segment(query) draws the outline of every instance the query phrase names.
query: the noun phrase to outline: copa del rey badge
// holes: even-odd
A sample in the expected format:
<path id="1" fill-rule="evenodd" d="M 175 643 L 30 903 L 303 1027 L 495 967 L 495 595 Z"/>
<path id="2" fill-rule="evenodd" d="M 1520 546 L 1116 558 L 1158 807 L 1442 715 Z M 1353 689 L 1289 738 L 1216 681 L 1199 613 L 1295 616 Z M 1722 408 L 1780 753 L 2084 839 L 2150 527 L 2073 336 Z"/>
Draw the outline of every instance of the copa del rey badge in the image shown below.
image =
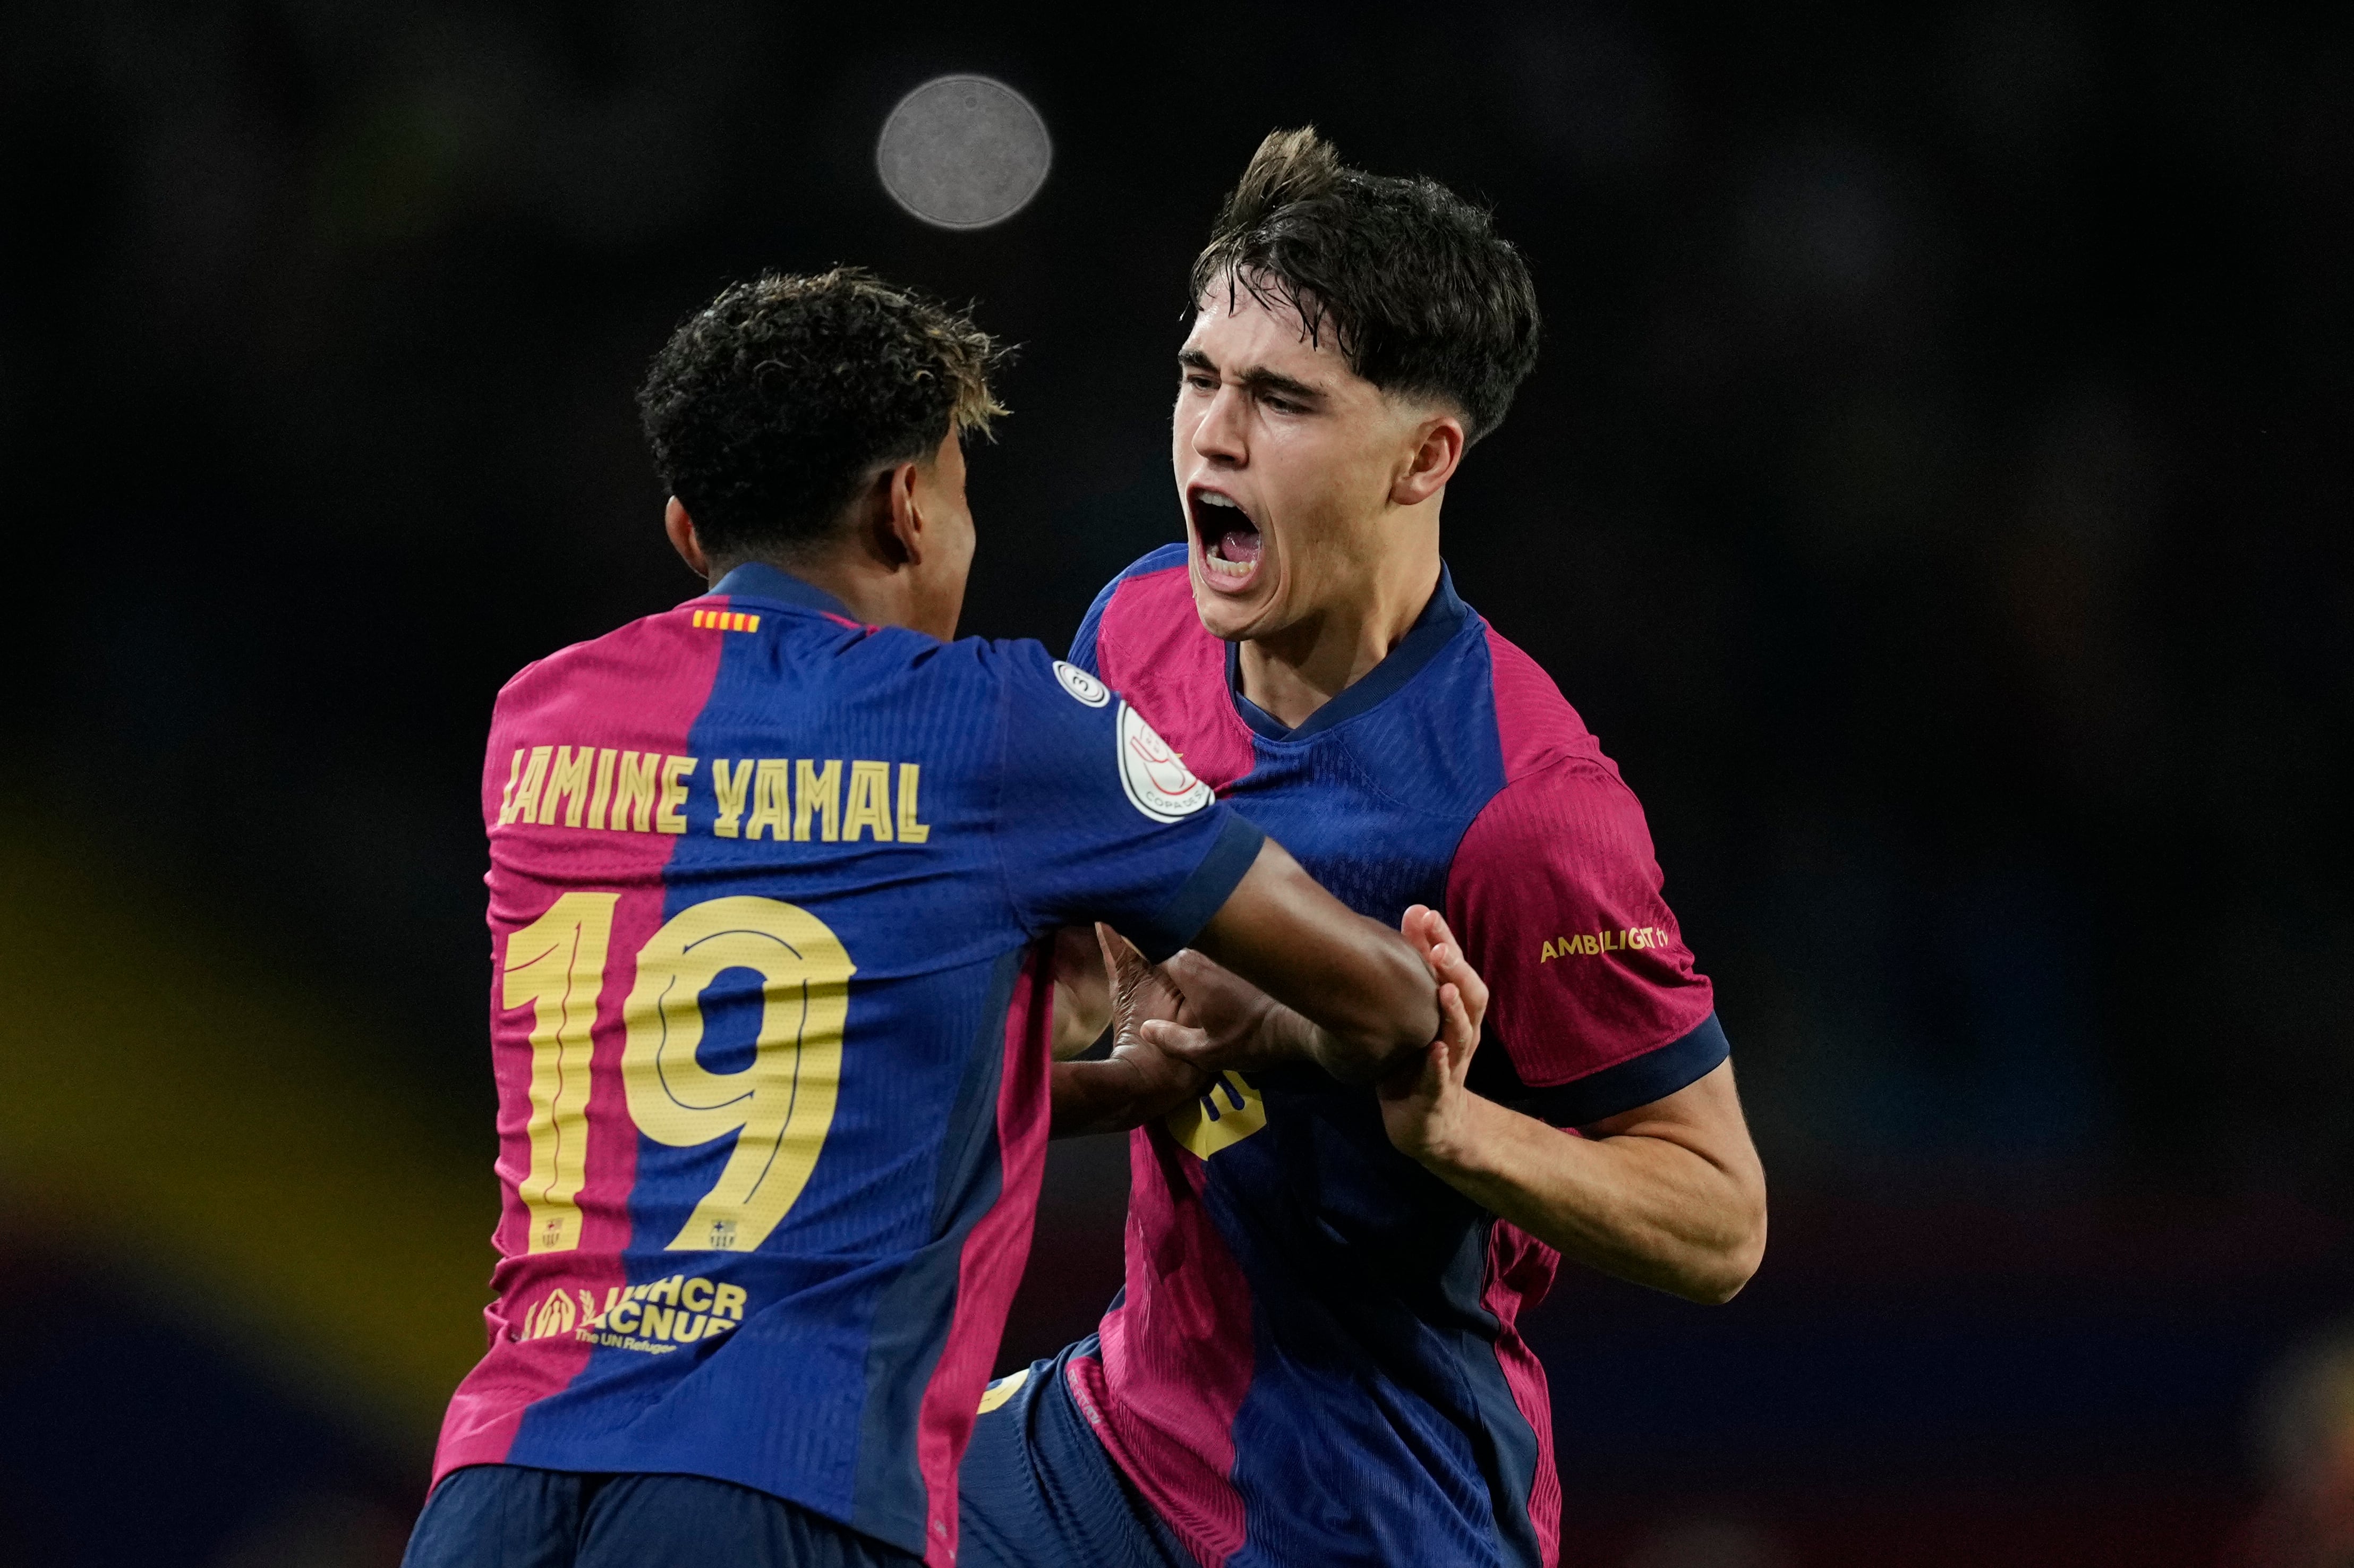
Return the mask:
<path id="1" fill-rule="evenodd" d="M 1211 788 L 1198 779 L 1141 715 L 1123 702 L 1119 709 L 1117 728 L 1121 779 L 1129 799 L 1146 817 L 1172 822 L 1206 808 L 1214 799 Z"/>

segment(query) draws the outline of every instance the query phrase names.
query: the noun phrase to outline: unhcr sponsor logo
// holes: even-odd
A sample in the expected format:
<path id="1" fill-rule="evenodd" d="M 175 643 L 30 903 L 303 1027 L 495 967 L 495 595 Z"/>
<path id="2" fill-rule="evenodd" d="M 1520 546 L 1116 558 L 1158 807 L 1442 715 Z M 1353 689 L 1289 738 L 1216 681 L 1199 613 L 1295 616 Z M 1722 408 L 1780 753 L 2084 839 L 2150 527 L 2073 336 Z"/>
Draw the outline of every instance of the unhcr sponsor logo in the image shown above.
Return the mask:
<path id="1" fill-rule="evenodd" d="M 748 1296 L 743 1287 L 698 1277 L 674 1275 L 663 1279 L 629 1287 L 609 1287 L 601 1308 L 588 1290 L 559 1287 L 525 1310 L 512 1337 L 521 1341 L 568 1335 L 593 1345 L 658 1354 L 724 1334 L 741 1323 Z"/>

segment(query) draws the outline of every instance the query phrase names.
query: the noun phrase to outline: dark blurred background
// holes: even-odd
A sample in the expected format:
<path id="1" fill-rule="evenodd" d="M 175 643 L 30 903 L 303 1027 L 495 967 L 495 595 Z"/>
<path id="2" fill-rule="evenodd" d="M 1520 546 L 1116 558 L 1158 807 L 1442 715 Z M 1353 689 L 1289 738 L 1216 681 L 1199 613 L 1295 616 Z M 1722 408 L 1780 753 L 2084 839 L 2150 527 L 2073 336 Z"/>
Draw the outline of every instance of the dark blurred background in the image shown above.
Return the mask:
<path id="1" fill-rule="evenodd" d="M 400 5 L 361 0 L 207 6 L 93 1 L 0 8 L 0 455 L 11 482 L 0 880 L 0 1560 L 53 1564 L 383 1565 L 398 1557 L 447 1392 L 478 1351 L 494 1211 L 477 782 L 492 694 L 524 662 L 695 591 L 665 546 L 631 397 L 666 330 L 731 278 L 854 260 L 961 300 L 1023 350 L 1002 388 L 1018 415 L 972 463 L 982 543 L 965 630 L 1065 643 L 1101 580 L 1179 529 L 1165 429 L 1187 266 L 1220 196 L 1267 129 L 1313 121 L 1363 167 L 1434 175 L 1488 202 L 1535 265 L 1550 334 L 1540 370 L 1452 488 L 1447 551 L 1464 595 L 1551 671 L 1643 796 L 1685 932 L 1714 979 L 1775 1192 L 1775 1244 L 1744 1296 L 1705 1310 L 1570 1271 L 1534 1323 L 1557 1401 L 1568 1563 L 1669 1568 L 1884 1563 L 2344 1563 L 2353 1504 L 2354 903 L 2348 895 L 2354 496 L 2354 15 L 2238 6 L 1310 7 L 1069 16 L 686 0 Z M 981 233 L 924 228 L 879 188 L 874 143 L 898 96 L 944 70 L 990 73 L 1030 97 L 1055 138 L 1053 175 L 1030 208 Z M 1113 1140 L 1059 1146 L 1006 1365 L 1084 1332 L 1117 1282 L 1124 1157 Z"/>

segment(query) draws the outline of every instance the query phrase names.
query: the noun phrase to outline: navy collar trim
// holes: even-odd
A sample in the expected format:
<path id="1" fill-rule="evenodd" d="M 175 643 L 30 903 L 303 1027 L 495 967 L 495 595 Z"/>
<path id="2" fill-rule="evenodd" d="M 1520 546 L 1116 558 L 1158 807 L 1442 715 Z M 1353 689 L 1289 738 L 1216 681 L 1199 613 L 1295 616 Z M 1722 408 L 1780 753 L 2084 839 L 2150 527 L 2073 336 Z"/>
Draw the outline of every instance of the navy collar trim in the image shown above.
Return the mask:
<path id="1" fill-rule="evenodd" d="M 1235 709 L 1255 734 L 1272 740 L 1299 740 L 1330 729 L 1373 707 L 1399 690 L 1439 652 L 1471 619 L 1471 613 L 1453 589 L 1450 572 L 1442 562 L 1441 575 L 1433 595 L 1407 634 L 1373 669 L 1324 704 L 1297 727 L 1288 727 L 1243 694 L 1239 665 L 1239 643 L 1229 643 L 1226 658 L 1226 676 Z"/>
<path id="2" fill-rule="evenodd" d="M 748 562 L 732 569 L 708 589 L 711 595 L 754 599 L 776 604 L 832 614 L 854 621 L 858 620 L 838 599 L 822 589 L 775 567 L 760 562 Z"/>

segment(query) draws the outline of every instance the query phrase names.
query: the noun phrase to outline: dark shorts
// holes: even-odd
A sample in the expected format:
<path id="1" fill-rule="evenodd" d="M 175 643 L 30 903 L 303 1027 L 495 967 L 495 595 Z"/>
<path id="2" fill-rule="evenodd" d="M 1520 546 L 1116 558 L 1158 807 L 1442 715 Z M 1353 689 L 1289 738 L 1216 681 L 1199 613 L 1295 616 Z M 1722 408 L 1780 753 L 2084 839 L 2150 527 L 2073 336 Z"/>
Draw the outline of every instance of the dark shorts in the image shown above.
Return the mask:
<path id="1" fill-rule="evenodd" d="M 1195 1568 L 1194 1560 L 1119 1471 L 1085 1420 L 1065 1381 L 1065 1363 L 1076 1351 L 1094 1348 L 1092 1339 L 1016 1375 L 1024 1380 L 1003 1404 L 979 1415 L 960 1473 L 960 1537 L 957 1568 Z"/>
<path id="2" fill-rule="evenodd" d="M 770 1494 L 702 1477 L 657 1474 L 592 1474 L 487 1464 L 452 1471 L 432 1492 L 411 1536 L 402 1568 L 661 1568 L 673 1563 L 700 1568 L 908 1568 L 921 1560 Z"/>

